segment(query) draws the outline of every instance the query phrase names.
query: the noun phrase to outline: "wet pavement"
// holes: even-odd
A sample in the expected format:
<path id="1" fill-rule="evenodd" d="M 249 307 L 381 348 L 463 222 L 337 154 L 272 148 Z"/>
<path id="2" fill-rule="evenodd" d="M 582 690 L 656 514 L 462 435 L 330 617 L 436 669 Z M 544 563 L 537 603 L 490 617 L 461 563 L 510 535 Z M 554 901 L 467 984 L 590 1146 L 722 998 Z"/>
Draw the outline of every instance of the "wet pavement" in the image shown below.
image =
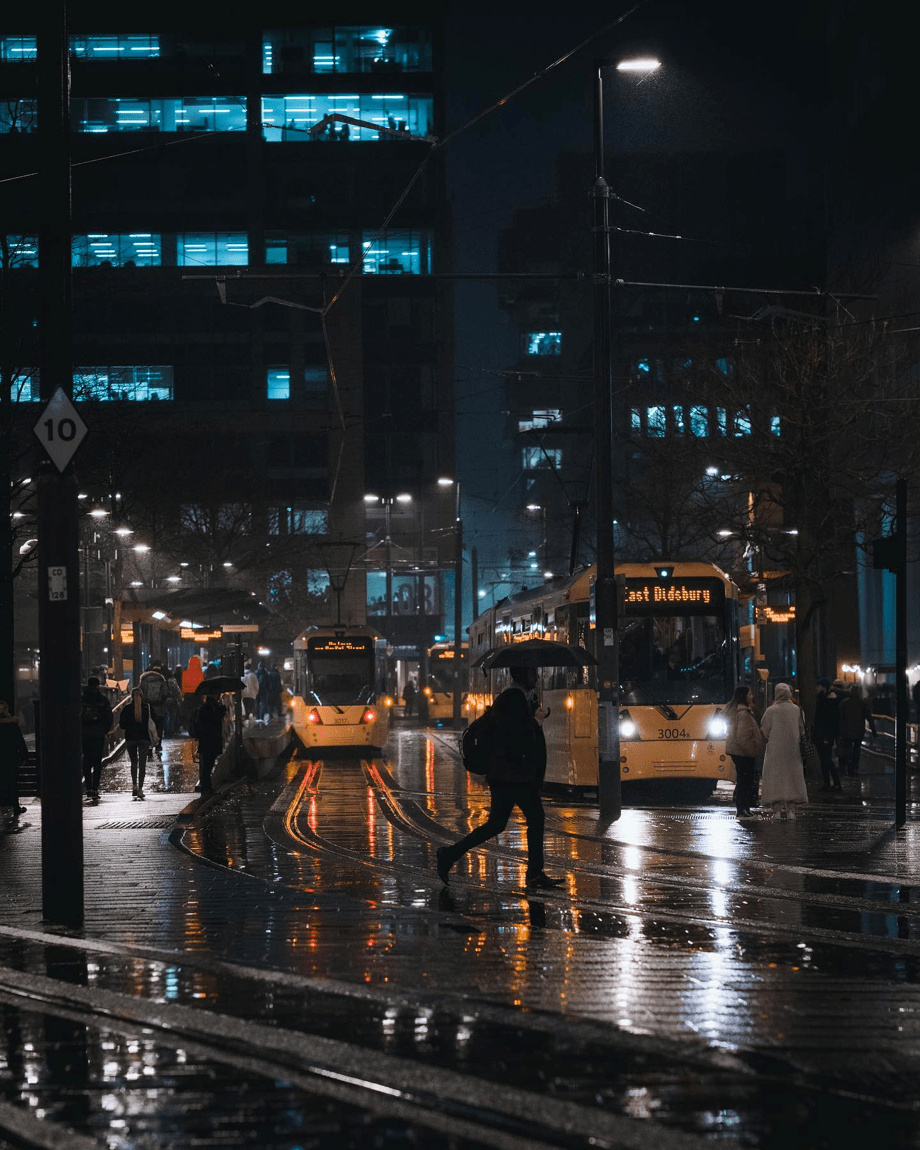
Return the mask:
<path id="1" fill-rule="evenodd" d="M 564 887 L 537 899 L 524 892 L 523 827 L 513 819 L 504 835 L 460 861 L 445 891 L 433 871 L 435 847 L 460 836 L 483 818 L 487 791 L 461 769 L 451 733 L 398 725 L 383 758 L 293 758 L 263 783 L 239 783 L 196 811 L 190 743 L 175 739 L 148 775 L 146 803 L 132 803 L 126 764 L 107 768 L 102 803 L 85 809 L 86 923 L 80 937 L 66 937 L 40 921 L 40 810 L 32 799 L 21 831 L 0 839 L 0 1006 L 6 1038 L 0 1053 L 0 1145 L 295 1147 L 318 1146 L 645 1146 L 840 1146 L 884 1132 L 888 1145 L 910 1147 L 919 1142 L 920 866 L 915 825 L 894 834 L 891 767 L 866 757 L 866 775 L 833 795 L 816 792 L 805 816 L 794 822 L 736 823 L 727 789 L 703 805 L 650 805 L 625 809 L 621 820 L 603 827 L 591 802 L 564 794 L 547 798 L 547 869 L 565 879 Z"/>

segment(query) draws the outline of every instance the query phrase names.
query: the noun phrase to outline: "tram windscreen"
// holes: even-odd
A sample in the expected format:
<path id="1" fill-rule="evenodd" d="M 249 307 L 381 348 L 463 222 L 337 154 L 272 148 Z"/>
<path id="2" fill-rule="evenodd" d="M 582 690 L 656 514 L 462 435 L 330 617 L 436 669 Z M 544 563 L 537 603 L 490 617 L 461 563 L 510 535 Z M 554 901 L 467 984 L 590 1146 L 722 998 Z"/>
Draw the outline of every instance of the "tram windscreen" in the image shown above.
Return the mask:
<path id="1" fill-rule="evenodd" d="M 673 582 L 662 587 L 657 580 L 626 580 L 625 622 L 620 634 L 619 664 L 622 702 L 627 705 L 683 704 L 725 702 L 730 698 L 733 686 L 730 640 L 726 627 L 724 588 L 720 581 L 712 579 L 694 579 Z"/>
<path id="2" fill-rule="evenodd" d="M 310 693 L 314 701 L 321 705 L 343 706 L 368 703 L 375 697 L 374 676 L 374 653 L 372 641 L 352 638 L 340 639 L 319 638 L 308 642 L 307 655 Z"/>
<path id="3" fill-rule="evenodd" d="M 457 678 L 457 665 L 454 658 L 454 651 L 440 651 L 431 654 L 429 661 L 429 676 L 432 689 L 441 693 L 453 693 Z M 460 668 L 461 691 L 466 690 L 466 666 L 465 657 L 461 657 Z"/>

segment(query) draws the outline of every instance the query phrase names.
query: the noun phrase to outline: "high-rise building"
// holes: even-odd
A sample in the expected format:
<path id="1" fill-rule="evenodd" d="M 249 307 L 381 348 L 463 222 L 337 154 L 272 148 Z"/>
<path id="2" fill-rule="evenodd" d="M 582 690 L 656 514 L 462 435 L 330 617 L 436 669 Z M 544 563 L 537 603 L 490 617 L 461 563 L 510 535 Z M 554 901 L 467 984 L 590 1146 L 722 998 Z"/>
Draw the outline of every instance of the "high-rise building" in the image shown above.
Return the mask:
<path id="1" fill-rule="evenodd" d="M 231 15 L 224 5 L 163 3 L 147 13 L 89 1 L 68 6 L 72 77 L 74 396 L 91 431 L 77 458 L 77 477 L 89 500 L 145 537 L 156 560 L 122 578 L 126 600 L 150 590 L 232 583 L 253 592 L 291 621 L 387 621 L 395 644 L 423 648 L 450 620 L 454 502 L 437 479 L 454 475 L 451 299 L 449 281 L 430 277 L 451 268 L 451 236 L 440 157 L 430 151 L 443 123 L 443 49 L 440 17 L 429 5 L 398 4 L 380 12 L 367 6 L 317 13 L 290 2 Z M 27 8 L 8 13 L 0 30 L 0 154 L 2 158 L 2 416 L 26 430 L 53 386 L 36 371 L 42 332 L 37 290 L 43 221 L 36 173 L 46 146 L 37 68 L 44 32 Z"/>

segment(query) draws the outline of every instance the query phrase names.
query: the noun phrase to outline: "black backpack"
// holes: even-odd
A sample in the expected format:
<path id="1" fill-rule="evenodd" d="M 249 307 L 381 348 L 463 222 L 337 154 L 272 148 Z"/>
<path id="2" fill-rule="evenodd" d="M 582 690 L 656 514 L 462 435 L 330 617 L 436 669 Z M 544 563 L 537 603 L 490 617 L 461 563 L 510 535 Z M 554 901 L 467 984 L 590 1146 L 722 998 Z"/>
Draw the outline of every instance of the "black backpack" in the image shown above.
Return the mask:
<path id="1" fill-rule="evenodd" d="M 102 697 L 83 699 L 81 720 L 84 727 L 100 727 L 106 722 L 107 702 Z"/>
<path id="2" fill-rule="evenodd" d="M 459 748 L 461 760 L 465 768 L 471 773 L 485 775 L 491 767 L 493 746 L 496 729 L 494 714 L 491 706 L 486 708 L 483 714 L 468 725 L 459 737 Z"/>

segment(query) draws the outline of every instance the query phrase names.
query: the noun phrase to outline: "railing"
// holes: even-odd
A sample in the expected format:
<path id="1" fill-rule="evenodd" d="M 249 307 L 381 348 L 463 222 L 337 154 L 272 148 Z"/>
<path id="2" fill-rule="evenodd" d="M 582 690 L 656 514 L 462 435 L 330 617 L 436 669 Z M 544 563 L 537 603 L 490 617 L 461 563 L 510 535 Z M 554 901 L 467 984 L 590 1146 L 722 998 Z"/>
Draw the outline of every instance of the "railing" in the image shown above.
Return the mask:
<path id="1" fill-rule="evenodd" d="M 875 754 L 893 761 L 895 756 L 896 721 L 893 716 L 882 714 L 873 714 L 872 719 L 876 729 L 876 735 L 867 732 L 864 744 L 865 749 Z M 920 726 L 916 723 L 906 723 L 909 764 L 913 766 L 920 762 Z"/>

